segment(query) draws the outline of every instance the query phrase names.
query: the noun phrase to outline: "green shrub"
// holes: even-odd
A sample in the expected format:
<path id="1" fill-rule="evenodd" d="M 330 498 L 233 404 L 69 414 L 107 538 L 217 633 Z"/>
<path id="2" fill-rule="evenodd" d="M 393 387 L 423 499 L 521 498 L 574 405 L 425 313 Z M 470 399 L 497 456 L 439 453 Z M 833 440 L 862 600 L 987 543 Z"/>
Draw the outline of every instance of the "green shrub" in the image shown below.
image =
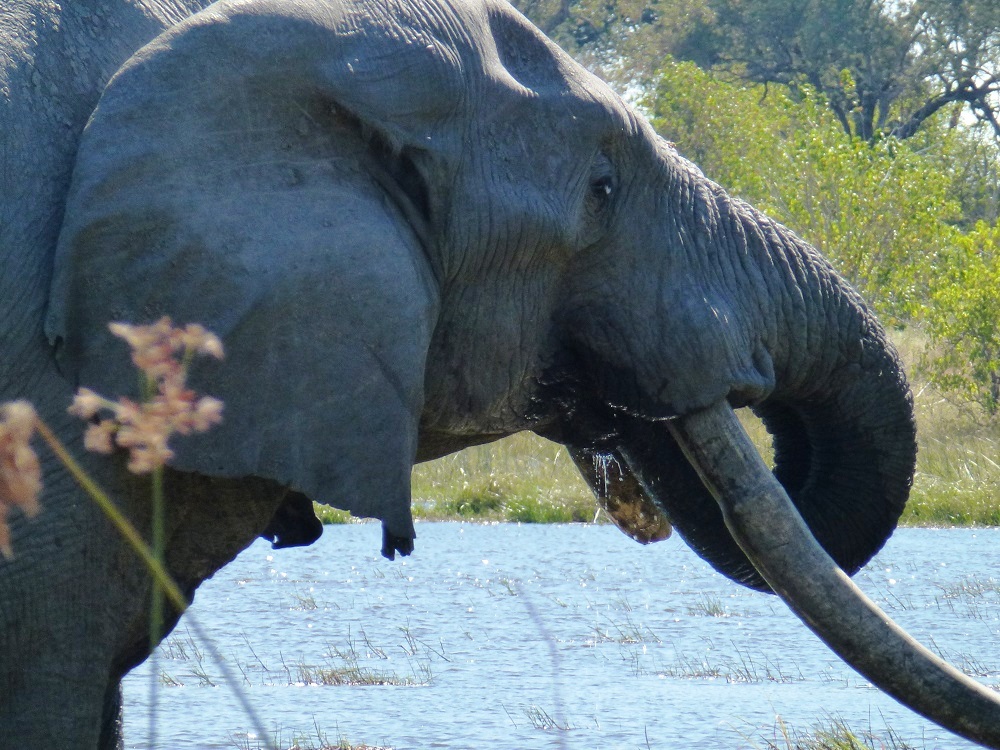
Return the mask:
<path id="1" fill-rule="evenodd" d="M 781 86 L 740 85 L 721 79 L 688 63 L 667 62 L 660 73 L 654 95 L 647 101 L 656 129 L 714 180 L 795 231 L 822 252 L 884 317 L 904 321 L 927 295 L 925 269 L 927 259 L 935 257 L 952 233 L 949 222 L 959 218 L 960 206 L 952 197 L 952 178 L 943 167 L 945 146 L 887 139 L 872 144 L 848 138 L 819 94 L 805 85 L 792 90 Z"/>
<path id="2" fill-rule="evenodd" d="M 920 317 L 931 339 L 931 345 L 922 363 L 923 370 L 933 384 L 981 406 L 994 416 L 1000 409 L 1000 223 L 992 226 L 980 221 L 967 235 L 955 231 L 948 245 L 940 252 L 928 271 L 931 299 L 920 308 Z"/>

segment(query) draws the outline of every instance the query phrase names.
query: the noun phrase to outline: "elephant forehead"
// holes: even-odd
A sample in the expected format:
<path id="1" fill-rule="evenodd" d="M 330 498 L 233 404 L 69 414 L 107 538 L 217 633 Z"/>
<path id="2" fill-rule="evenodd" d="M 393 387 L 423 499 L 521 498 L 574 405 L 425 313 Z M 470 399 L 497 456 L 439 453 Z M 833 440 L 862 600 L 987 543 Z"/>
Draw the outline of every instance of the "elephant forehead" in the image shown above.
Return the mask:
<path id="1" fill-rule="evenodd" d="M 469 87 L 469 69 L 479 68 L 477 45 L 471 43 L 470 32 L 460 24 L 448 22 L 447 14 L 435 13 L 435 4 L 389 3 L 370 8 L 350 19 L 344 28 L 335 30 L 339 54 L 327 64 L 327 77 L 335 85 L 337 98 L 364 119 L 395 122 L 411 132 L 415 123 L 423 123 L 427 131 L 423 135 L 433 137 L 436 127 L 451 121 L 464 109 Z"/>
<path id="2" fill-rule="evenodd" d="M 568 94 L 583 99 L 601 99 L 618 102 L 617 97 L 606 84 L 577 63 L 572 57 L 546 37 L 542 32 L 506 3 L 486 2 L 490 36 L 485 56 L 490 73 L 497 74 L 498 65 L 510 79 L 515 81 L 527 91 L 539 96 Z"/>

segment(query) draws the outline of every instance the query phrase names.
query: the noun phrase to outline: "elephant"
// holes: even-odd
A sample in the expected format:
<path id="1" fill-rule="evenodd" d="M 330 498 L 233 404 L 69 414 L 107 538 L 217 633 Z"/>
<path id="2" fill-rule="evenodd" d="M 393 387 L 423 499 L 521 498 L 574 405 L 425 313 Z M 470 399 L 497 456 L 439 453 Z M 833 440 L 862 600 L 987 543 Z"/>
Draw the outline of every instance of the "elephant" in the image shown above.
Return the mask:
<path id="1" fill-rule="evenodd" d="M 193 371 L 194 384 L 227 405 L 221 427 L 180 441 L 165 477 L 167 568 L 187 596 L 261 534 L 280 546 L 311 543 L 320 532 L 311 500 L 381 520 L 383 555 L 410 554 L 415 546 L 409 483 L 413 464 L 528 429 L 564 445 L 607 506 L 663 517 L 708 563 L 741 584 L 778 594 L 841 658 L 914 710 L 975 741 L 1000 748 L 1000 703 L 995 695 L 920 647 L 866 599 L 849 579 L 891 534 L 910 492 L 916 449 L 912 399 L 897 355 L 869 307 L 816 251 L 789 231 L 708 180 L 632 108 L 501 0 L 7 0 L 0 15 L 0 402 L 24 397 L 78 454 L 83 426 L 65 410 L 81 384 L 107 394 L 130 394 L 137 379 L 107 322 L 145 322 L 164 316 L 203 324 L 223 338 L 228 357 Z M 44 512 L 34 520 L 11 517 L 13 559 L 0 562 L 0 742 L 28 747 L 121 747 L 121 677 L 149 655 L 150 576 L 52 457 L 44 455 Z M 121 456 L 80 456 L 142 530 L 150 525 L 147 483 L 129 474 Z M 733 411 L 754 409 L 774 435 L 776 466 L 770 470 L 746 438 Z"/>

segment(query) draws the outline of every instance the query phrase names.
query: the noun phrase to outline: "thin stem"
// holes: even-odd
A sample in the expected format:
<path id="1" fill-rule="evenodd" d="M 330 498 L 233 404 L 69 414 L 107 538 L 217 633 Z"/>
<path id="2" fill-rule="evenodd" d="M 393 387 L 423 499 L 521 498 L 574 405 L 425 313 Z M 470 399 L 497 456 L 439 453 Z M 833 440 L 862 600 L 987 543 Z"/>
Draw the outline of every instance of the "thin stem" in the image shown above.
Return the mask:
<path id="1" fill-rule="evenodd" d="M 36 426 L 40 435 L 78 483 L 94 501 L 149 569 L 154 579 L 178 612 L 183 613 L 189 605 L 185 597 L 164 567 L 156 558 L 139 533 L 104 492 L 86 473 L 51 430 L 41 419 L 36 419 Z"/>
<path id="2" fill-rule="evenodd" d="M 242 708 L 250 719 L 258 735 L 266 744 L 267 750 L 276 750 L 275 744 L 271 741 L 270 736 L 261 718 L 252 705 L 214 643 L 201 627 L 193 613 L 188 611 L 185 621 L 202 643 L 209 651 L 216 665 L 222 673 L 224 681 L 230 686 Z"/>
<path id="3" fill-rule="evenodd" d="M 155 708 L 158 696 L 158 663 L 159 653 L 157 649 L 163 633 L 164 610 L 164 599 L 162 586 L 154 579 L 152 589 L 149 628 L 149 637 L 152 665 L 150 673 L 150 704 L 154 709 L 150 711 L 149 742 L 151 748 L 155 748 L 157 743 L 157 724 L 158 712 Z M 152 516 L 152 555 L 160 566 L 165 566 L 165 551 L 163 477 L 162 467 L 156 467 L 151 476 Z"/>
<path id="4" fill-rule="evenodd" d="M 157 467 L 152 474 L 152 554 L 154 558 L 161 567 L 165 567 L 165 549 L 163 473 L 162 467 Z M 161 637 L 163 620 L 163 590 L 158 581 L 154 580 L 152 595 L 150 625 L 150 644 L 151 650 L 156 648 Z"/>

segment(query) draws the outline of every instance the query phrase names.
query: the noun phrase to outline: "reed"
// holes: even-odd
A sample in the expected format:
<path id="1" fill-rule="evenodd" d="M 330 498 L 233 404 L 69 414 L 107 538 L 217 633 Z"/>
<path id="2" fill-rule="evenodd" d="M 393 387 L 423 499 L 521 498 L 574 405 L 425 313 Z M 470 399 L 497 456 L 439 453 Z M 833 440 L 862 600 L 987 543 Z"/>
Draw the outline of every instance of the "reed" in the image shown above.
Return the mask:
<path id="1" fill-rule="evenodd" d="M 393 748 L 381 745 L 353 744 L 343 736 L 336 739 L 329 738 L 325 731 L 314 721 L 313 731 L 304 734 L 295 732 L 285 739 L 280 730 L 276 730 L 275 742 L 274 747 L 290 750 L 393 750 Z M 272 745 L 265 746 L 250 732 L 235 733 L 231 738 L 231 746 L 237 750 L 264 750 Z"/>

